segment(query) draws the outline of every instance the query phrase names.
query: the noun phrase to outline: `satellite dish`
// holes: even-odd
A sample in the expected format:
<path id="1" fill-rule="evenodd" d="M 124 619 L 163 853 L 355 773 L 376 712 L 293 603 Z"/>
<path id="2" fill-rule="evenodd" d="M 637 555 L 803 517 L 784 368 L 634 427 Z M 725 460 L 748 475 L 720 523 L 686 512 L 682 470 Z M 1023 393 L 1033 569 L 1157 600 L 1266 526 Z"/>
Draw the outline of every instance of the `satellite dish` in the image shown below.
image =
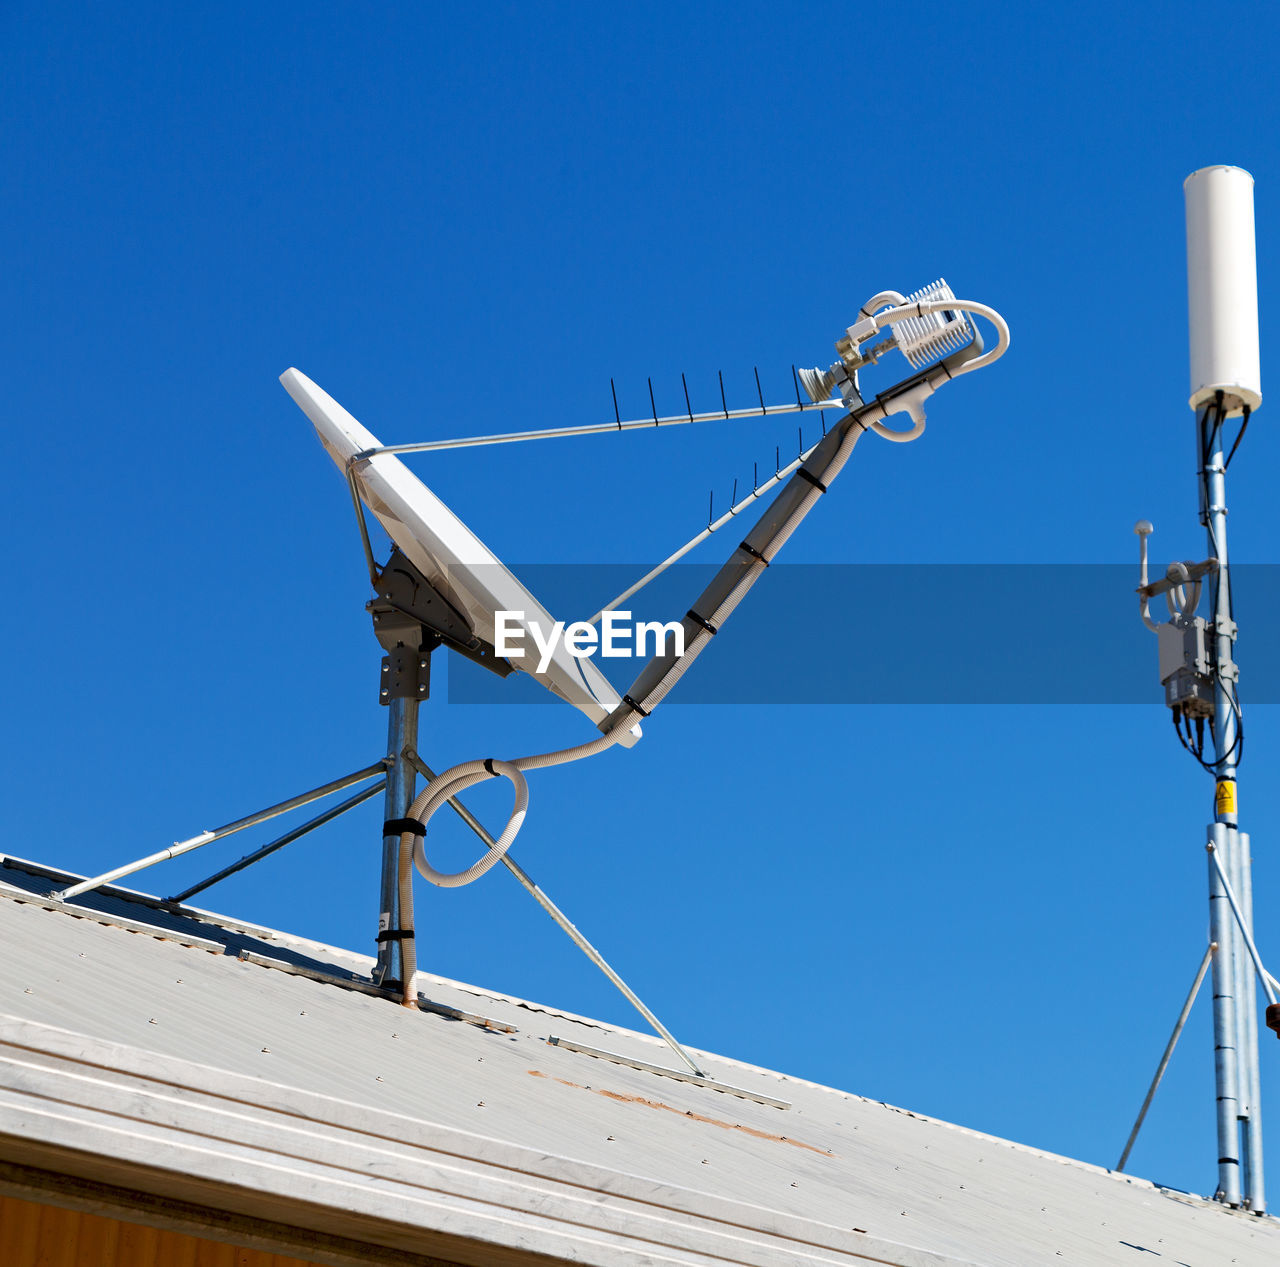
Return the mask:
<path id="1" fill-rule="evenodd" d="M 571 655 L 546 608 L 456 516 L 400 462 L 397 453 L 544 440 L 756 416 L 756 407 L 730 410 L 721 390 L 721 409 L 695 415 L 686 390 L 686 413 L 659 418 L 651 393 L 652 418 L 623 420 L 616 407 L 613 422 L 385 447 L 340 405 L 295 368 L 279 376 L 350 485 L 375 596 L 368 606 L 383 650 L 379 696 L 388 709 L 387 753 L 374 766 L 52 894 L 63 902 L 353 784 L 383 776 L 371 791 L 361 792 L 171 900 L 178 903 L 385 789 L 376 985 L 398 984 L 404 1006 L 416 1008 L 413 867 L 439 888 L 461 887 L 502 862 L 639 1009 L 697 1076 L 698 1066 L 507 853 L 528 813 L 527 772 L 583 760 L 642 737 L 638 719 L 649 717 L 715 636 L 842 471 L 859 437 L 869 432 L 899 443 L 917 439 L 925 428 L 924 402 L 944 383 L 993 363 L 1009 346 L 1008 325 L 990 306 L 957 298 L 941 280 L 910 296 L 883 290 L 868 301 L 836 344 L 837 362 L 802 375 L 812 403 L 804 405 L 797 373 L 795 405 L 766 406 L 758 381 L 759 416 L 836 408 L 843 416 L 784 467 L 778 454 L 775 473 L 729 508 L 585 624 L 595 624 L 773 488 L 774 496 L 676 627 L 685 635 L 659 648 L 621 697 L 591 660 Z M 418 703 L 428 695 L 430 653 L 443 644 L 503 675 L 520 668 L 591 719 L 601 733 L 586 743 L 522 756 L 465 761 L 434 773 L 416 752 Z M 428 824 L 445 805 L 452 805 L 489 849 L 467 870 L 445 875 L 429 864 L 425 843 Z M 494 777 L 513 783 L 513 806 L 502 831 L 490 835 L 457 800 L 458 793 Z M 901 349 L 915 372 L 866 401 L 859 388 L 859 374 L 891 347 Z M 369 543 L 363 507 L 370 510 L 395 543 L 390 562 L 379 568 Z M 525 635 L 518 653 L 498 655 L 498 612 Z M 998 331 L 997 346 L 986 351 L 971 315 L 985 317 Z M 912 428 L 898 431 L 883 424 L 901 412 L 913 418 Z M 428 779 L 415 798 L 415 775 Z"/>
<path id="2" fill-rule="evenodd" d="M 573 657 L 560 639 L 544 672 L 536 672 L 540 657 L 532 631 L 537 627 L 544 645 L 549 644 L 556 621 L 532 593 L 454 513 L 393 454 L 360 455 L 382 448 L 381 442 L 337 402 L 297 369 L 289 368 L 279 380 L 312 423 L 324 448 L 345 476 L 350 465 L 359 496 L 404 555 L 470 624 L 472 632 L 485 643 L 495 644 L 496 611 L 521 613 L 518 623 L 524 633 L 521 652 L 506 658 L 599 725 L 622 703 L 621 697 L 591 659 Z M 618 741 L 629 748 L 642 736 L 637 724 Z"/>

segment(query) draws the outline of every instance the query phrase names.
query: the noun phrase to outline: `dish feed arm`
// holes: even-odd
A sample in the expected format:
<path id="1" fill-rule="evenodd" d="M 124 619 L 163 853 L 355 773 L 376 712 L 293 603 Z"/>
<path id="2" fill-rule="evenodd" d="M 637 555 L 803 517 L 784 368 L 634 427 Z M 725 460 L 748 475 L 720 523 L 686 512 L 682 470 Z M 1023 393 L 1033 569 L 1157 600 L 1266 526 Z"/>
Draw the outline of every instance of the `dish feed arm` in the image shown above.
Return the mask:
<path id="1" fill-rule="evenodd" d="M 829 432 L 769 506 L 684 617 L 684 654 L 660 651 L 644 667 L 613 712 L 598 727 L 608 735 L 615 727 L 632 725 L 636 716 L 646 717 L 655 709 L 722 626 L 845 465 L 858 439 L 892 415 L 906 411 L 922 420 L 921 401 L 982 354 L 981 342 L 977 342 L 909 378 L 852 411 Z"/>

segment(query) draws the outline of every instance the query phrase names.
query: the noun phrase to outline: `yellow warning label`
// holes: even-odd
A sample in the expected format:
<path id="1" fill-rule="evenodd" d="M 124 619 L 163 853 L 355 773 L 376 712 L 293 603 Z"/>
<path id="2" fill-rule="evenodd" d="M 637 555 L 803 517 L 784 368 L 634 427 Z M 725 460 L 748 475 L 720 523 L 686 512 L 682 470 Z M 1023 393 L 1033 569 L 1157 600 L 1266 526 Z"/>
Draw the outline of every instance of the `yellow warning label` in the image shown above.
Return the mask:
<path id="1" fill-rule="evenodd" d="M 1237 813 L 1236 783 L 1232 780 L 1219 780 L 1216 785 L 1215 808 L 1217 815 L 1232 814 Z"/>

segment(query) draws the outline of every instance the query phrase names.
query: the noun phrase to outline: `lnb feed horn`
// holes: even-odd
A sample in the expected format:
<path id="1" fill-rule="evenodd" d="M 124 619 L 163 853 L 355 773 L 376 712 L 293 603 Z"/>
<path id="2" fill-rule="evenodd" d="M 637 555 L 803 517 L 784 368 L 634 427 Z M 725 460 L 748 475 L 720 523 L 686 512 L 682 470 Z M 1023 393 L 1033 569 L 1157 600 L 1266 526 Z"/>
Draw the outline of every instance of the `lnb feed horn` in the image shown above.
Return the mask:
<path id="1" fill-rule="evenodd" d="M 1007 345 L 1008 329 L 1000 316 L 985 306 L 959 300 L 942 278 L 905 297 L 897 291 L 882 291 L 860 309 L 859 318 L 834 344 L 839 359 L 828 368 L 798 369 L 798 381 L 813 402 L 820 403 L 837 393 L 850 409 L 863 403 L 857 374 L 894 346 L 900 350 L 914 370 L 919 370 L 970 348 L 974 361 L 984 351 L 982 337 L 969 312 L 979 311 L 995 323 L 1000 333 L 1000 346 L 984 363 L 997 358 Z M 888 337 L 875 341 L 887 331 Z"/>

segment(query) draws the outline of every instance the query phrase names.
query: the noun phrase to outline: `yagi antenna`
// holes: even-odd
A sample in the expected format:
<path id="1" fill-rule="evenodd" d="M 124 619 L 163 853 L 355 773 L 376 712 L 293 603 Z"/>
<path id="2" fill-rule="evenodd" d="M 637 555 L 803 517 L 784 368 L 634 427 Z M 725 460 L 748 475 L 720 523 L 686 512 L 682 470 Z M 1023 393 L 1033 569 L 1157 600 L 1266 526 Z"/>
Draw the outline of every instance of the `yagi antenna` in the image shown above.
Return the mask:
<path id="1" fill-rule="evenodd" d="M 925 427 L 924 402 L 944 384 L 996 361 L 1010 344 L 1007 323 L 988 305 L 958 299 L 941 280 L 908 296 L 885 290 L 869 300 L 836 345 L 838 358 L 827 371 L 793 369 L 794 403 L 766 404 L 758 370 L 754 370 L 757 403 L 731 410 L 719 373 L 720 409 L 695 413 L 683 374 L 684 413 L 660 415 L 650 379 L 648 416 L 623 420 L 611 379 L 614 419 L 595 424 L 385 445 L 297 368 L 286 371 L 280 381 L 308 418 L 349 486 L 374 595 L 368 606 L 384 652 L 378 699 L 389 708 L 387 757 L 377 765 L 54 894 L 65 900 L 385 771 L 386 808 L 376 983 L 395 988 L 405 1006 L 417 1006 L 412 877 L 414 869 L 441 888 L 469 884 L 498 863 L 504 865 L 623 992 L 696 1074 L 697 1064 L 507 853 L 527 816 L 529 772 L 586 758 L 640 740 L 642 723 L 670 693 L 840 474 L 860 437 L 869 432 L 898 442 L 918 439 Z M 401 463 L 400 455 L 503 444 L 526 443 L 742 418 L 814 411 L 824 417 L 821 438 L 806 447 L 801 430 L 798 456 L 784 466 L 776 448 L 774 474 L 761 480 L 757 468 L 751 493 L 739 501 L 736 483 L 728 510 L 716 518 L 713 495 L 707 527 L 589 620 L 567 628 L 564 642 L 553 639 L 558 623 L 530 591 L 427 485 Z M 501 676 L 522 670 L 592 720 L 600 734 L 569 748 L 510 758 L 491 757 L 465 762 L 432 776 L 416 752 L 417 709 L 429 692 L 430 655 L 441 644 Z M 666 641 L 621 695 L 589 657 L 567 653 L 568 633 L 589 627 L 755 502 L 776 493 L 685 616 L 668 624 Z M 443 874 L 430 864 L 424 845 L 429 822 L 448 803 L 488 846 L 485 855 L 464 871 Z M 455 798 L 467 788 L 495 777 L 512 782 L 515 800 L 502 831 L 491 836 Z M 893 348 L 901 349 L 912 372 L 894 385 L 864 400 L 858 375 Z M 279 848 L 373 794 L 368 789 L 180 895 L 184 898 Z M 378 565 L 365 521 L 366 508 L 389 534 L 393 548 L 388 562 Z M 986 350 L 974 319 L 983 316 L 997 331 L 997 345 Z M 415 771 L 430 775 L 423 792 L 413 795 Z M 885 421 L 905 412 L 912 425 L 902 430 Z M 828 428 L 825 413 L 838 415 Z"/>

